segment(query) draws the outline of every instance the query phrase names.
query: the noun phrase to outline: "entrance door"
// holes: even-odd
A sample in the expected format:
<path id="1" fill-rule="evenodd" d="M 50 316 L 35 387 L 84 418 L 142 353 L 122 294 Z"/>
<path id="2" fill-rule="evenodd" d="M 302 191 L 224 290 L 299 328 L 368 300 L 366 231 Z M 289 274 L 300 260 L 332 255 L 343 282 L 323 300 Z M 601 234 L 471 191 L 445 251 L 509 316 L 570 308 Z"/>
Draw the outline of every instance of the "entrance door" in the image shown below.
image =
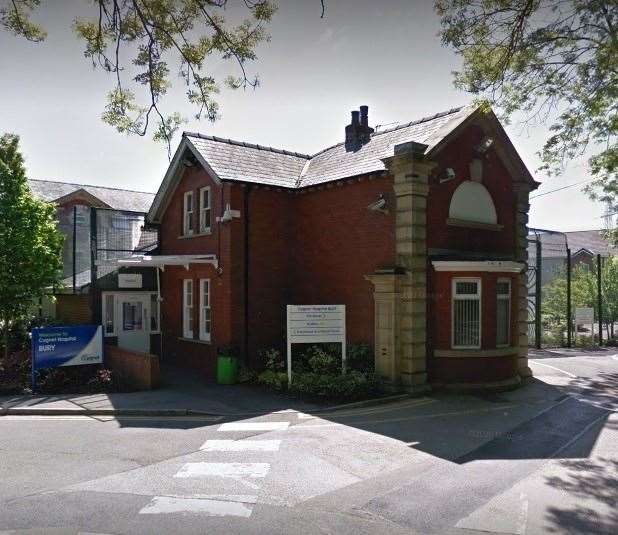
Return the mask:
<path id="1" fill-rule="evenodd" d="M 150 352 L 150 335 L 149 314 L 148 307 L 150 303 L 150 298 L 149 294 L 117 294 L 118 317 L 120 321 L 118 332 L 118 346 L 130 350 L 141 352 Z"/>

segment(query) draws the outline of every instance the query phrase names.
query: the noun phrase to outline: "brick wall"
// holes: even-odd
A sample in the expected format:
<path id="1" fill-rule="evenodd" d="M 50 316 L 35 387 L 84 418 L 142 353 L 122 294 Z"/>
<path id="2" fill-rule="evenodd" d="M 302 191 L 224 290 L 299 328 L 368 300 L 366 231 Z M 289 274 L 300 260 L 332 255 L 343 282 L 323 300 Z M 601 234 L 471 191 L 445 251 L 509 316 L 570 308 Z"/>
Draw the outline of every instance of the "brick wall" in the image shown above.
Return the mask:
<path id="1" fill-rule="evenodd" d="M 347 339 L 352 343 L 363 342 L 374 344 L 374 330 L 373 285 L 364 277 L 373 273 L 378 268 L 395 266 L 395 220 L 393 183 L 389 176 L 338 185 L 324 189 L 297 194 L 294 200 L 293 217 L 291 304 L 346 304 Z M 377 200 L 380 194 L 384 195 L 391 211 L 387 214 L 368 210 L 367 206 Z"/>
<path id="2" fill-rule="evenodd" d="M 285 332 L 285 304 L 335 303 L 348 305 L 348 339 L 352 342 L 373 343 L 373 304 L 372 285 L 363 277 L 374 272 L 375 268 L 394 265 L 394 211 L 387 214 L 369 211 L 366 206 L 376 201 L 379 194 L 385 194 L 388 204 L 393 207 L 392 181 L 385 177 L 301 193 L 253 186 L 217 184 L 201 169 L 188 167 L 170 201 L 161 229 L 161 254 L 216 254 L 220 263 L 219 273 L 211 266 L 167 267 L 161 278 L 163 302 L 162 315 L 164 353 L 183 365 L 203 370 L 206 378 L 214 378 L 216 347 L 230 344 L 246 351 L 251 364 L 258 365 L 257 355 L 260 350 L 272 347 L 284 348 Z M 185 277 L 194 280 L 194 338 L 198 337 L 198 282 L 200 278 L 211 278 L 212 335 L 210 344 L 184 340 L 182 330 L 182 281 Z M 207 236 L 181 237 L 183 197 L 186 190 L 198 191 L 203 185 L 211 185 L 213 212 L 213 234 Z M 248 206 L 249 235 L 248 348 L 245 339 L 245 260 L 246 206 Z M 223 226 L 214 222 L 227 202 L 244 215 Z"/>
<path id="3" fill-rule="evenodd" d="M 460 228 L 447 225 L 450 203 L 453 193 L 462 182 L 470 178 L 469 163 L 474 158 L 480 158 L 474 149 L 484 137 L 483 131 L 478 127 L 473 125 L 462 132 L 456 140 L 442 150 L 437 158 L 438 164 L 431 175 L 427 211 L 427 226 L 429 230 L 427 238 L 427 247 L 438 249 L 454 249 L 469 252 L 490 252 L 515 255 L 515 218 L 516 198 L 513 189 L 512 178 L 495 151 L 490 150 L 483 159 L 483 184 L 490 193 L 496 209 L 498 224 L 503 225 L 502 231 Z M 439 178 L 449 166 L 455 171 L 455 179 L 439 184 Z"/>
<path id="4" fill-rule="evenodd" d="M 90 296 L 87 294 L 83 295 L 79 294 L 61 294 L 57 296 L 56 309 L 56 318 L 61 322 L 69 325 L 78 324 L 90 324 L 93 320 L 90 302 Z"/>
<path id="5" fill-rule="evenodd" d="M 117 373 L 126 384 L 131 387 L 140 390 L 149 390 L 157 387 L 160 382 L 160 375 L 159 358 L 155 355 L 131 351 L 111 345 L 105 345 L 105 366 Z"/>

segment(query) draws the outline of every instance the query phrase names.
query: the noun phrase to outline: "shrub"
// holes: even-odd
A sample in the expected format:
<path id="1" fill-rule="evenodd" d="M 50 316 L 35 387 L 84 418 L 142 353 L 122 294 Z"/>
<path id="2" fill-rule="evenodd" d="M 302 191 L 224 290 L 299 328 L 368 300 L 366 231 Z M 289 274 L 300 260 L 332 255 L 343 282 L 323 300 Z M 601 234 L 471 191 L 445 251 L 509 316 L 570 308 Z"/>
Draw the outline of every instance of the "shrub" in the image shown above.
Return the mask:
<path id="1" fill-rule="evenodd" d="M 269 371 L 278 372 L 282 371 L 286 369 L 286 363 L 280 351 L 274 348 L 263 350 L 258 353 L 259 356 L 264 365 L 264 368 Z"/>
<path id="2" fill-rule="evenodd" d="M 373 348 L 367 344 L 351 344 L 347 346 L 346 356 L 348 369 L 355 370 L 364 373 L 373 373 L 375 370 L 375 362 Z"/>
<path id="3" fill-rule="evenodd" d="M 258 383 L 262 384 L 277 391 L 282 391 L 287 389 L 288 384 L 287 374 L 284 372 L 279 372 L 270 370 L 266 370 L 257 376 Z"/>
<path id="4" fill-rule="evenodd" d="M 86 366 L 64 367 L 44 369 L 37 372 L 37 391 L 43 393 L 52 394 L 71 393 L 95 393 L 114 392 L 120 390 L 120 378 L 116 376 L 112 370 L 102 368 L 97 365 L 90 365 Z"/>
<path id="5" fill-rule="evenodd" d="M 377 385 L 373 375 L 366 375 L 360 372 L 352 370 L 344 374 L 323 374 L 311 373 L 295 374 L 289 391 L 304 397 L 315 397 L 327 399 L 341 399 L 352 400 L 366 397 L 375 392 Z"/>
<path id="6" fill-rule="evenodd" d="M 293 349 L 293 381 L 289 387 L 287 380 L 286 365 L 279 350 L 271 349 L 261 353 L 266 370 L 257 377 L 259 383 L 278 391 L 288 390 L 291 394 L 301 397 L 325 399 L 342 399 L 351 400 L 363 398 L 371 395 L 377 391 L 377 382 L 373 373 L 374 365 L 372 348 L 365 344 L 356 344 L 348 346 L 348 372 L 344 375 L 341 371 L 341 346 L 337 344 L 326 344 L 304 345 L 300 344 Z"/>

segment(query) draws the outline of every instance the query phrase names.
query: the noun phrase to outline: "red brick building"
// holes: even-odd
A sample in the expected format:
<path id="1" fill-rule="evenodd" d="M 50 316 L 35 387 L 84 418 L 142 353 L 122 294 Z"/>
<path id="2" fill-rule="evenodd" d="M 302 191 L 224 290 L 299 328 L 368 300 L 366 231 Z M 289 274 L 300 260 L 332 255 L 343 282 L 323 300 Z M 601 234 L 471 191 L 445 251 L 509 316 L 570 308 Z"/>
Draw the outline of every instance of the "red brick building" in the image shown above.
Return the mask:
<path id="1" fill-rule="evenodd" d="M 160 225 L 160 253 L 172 259 L 161 271 L 163 354 L 212 378 L 218 346 L 235 346 L 255 365 L 258 350 L 273 347 L 285 348 L 286 304 L 345 304 L 347 336 L 349 343 L 365 342 L 375 346 L 377 372 L 394 388 L 418 389 L 430 383 L 511 384 L 530 374 L 527 362 L 525 295 L 526 229 L 529 191 L 537 187 L 494 115 L 474 108 L 456 109 L 376 133 L 368 124 L 367 107 L 361 107 L 345 130 L 345 141 L 311 156 L 214 137 L 185 133 L 148 214 L 149 222 Z"/>

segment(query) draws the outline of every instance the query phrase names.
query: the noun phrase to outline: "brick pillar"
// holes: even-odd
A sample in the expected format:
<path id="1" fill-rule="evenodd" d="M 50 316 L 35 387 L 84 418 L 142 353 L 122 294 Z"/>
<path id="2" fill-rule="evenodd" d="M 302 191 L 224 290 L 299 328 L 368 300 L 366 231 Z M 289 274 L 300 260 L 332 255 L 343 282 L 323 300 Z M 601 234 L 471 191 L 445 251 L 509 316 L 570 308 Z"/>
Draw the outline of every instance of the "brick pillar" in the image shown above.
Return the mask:
<path id="1" fill-rule="evenodd" d="M 394 189 L 396 197 L 396 261 L 398 274 L 392 283 L 393 302 L 397 305 L 390 308 L 394 313 L 390 327 L 393 331 L 391 338 L 394 349 L 394 357 L 389 369 L 388 379 L 393 385 L 408 391 L 421 391 L 427 388 L 426 342 L 427 316 L 427 259 L 426 236 L 426 213 L 428 190 L 428 174 L 435 164 L 423 160 L 422 154 L 425 147 L 415 143 L 406 143 L 395 147 L 395 156 L 382 160 L 394 177 Z M 379 337 L 384 338 L 384 319 L 376 316 L 376 330 L 380 324 L 380 332 L 376 331 L 376 343 Z M 376 291 L 376 312 L 387 309 L 379 304 L 381 299 L 380 292 Z M 380 356 L 381 348 L 376 346 L 376 365 L 381 367 Z M 375 274 L 370 279 L 375 284 L 379 274 Z"/>
<path id="2" fill-rule="evenodd" d="M 519 275 L 518 292 L 517 290 L 518 302 L 518 372 L 521 377 L 532 377 L 532 372 L 528 364 L 528 275 L 527 271 L 528 253 L 528 243 L 527 239 L 528 233 L 529 193 L 530 189 L 530 185 L 525 183 L 514 183 L 514 189 L 517 201 L 516 208 L 516 231 L 515 235 L 516 243 L 516 260 L 525 263 L 526 269 Z"/>

